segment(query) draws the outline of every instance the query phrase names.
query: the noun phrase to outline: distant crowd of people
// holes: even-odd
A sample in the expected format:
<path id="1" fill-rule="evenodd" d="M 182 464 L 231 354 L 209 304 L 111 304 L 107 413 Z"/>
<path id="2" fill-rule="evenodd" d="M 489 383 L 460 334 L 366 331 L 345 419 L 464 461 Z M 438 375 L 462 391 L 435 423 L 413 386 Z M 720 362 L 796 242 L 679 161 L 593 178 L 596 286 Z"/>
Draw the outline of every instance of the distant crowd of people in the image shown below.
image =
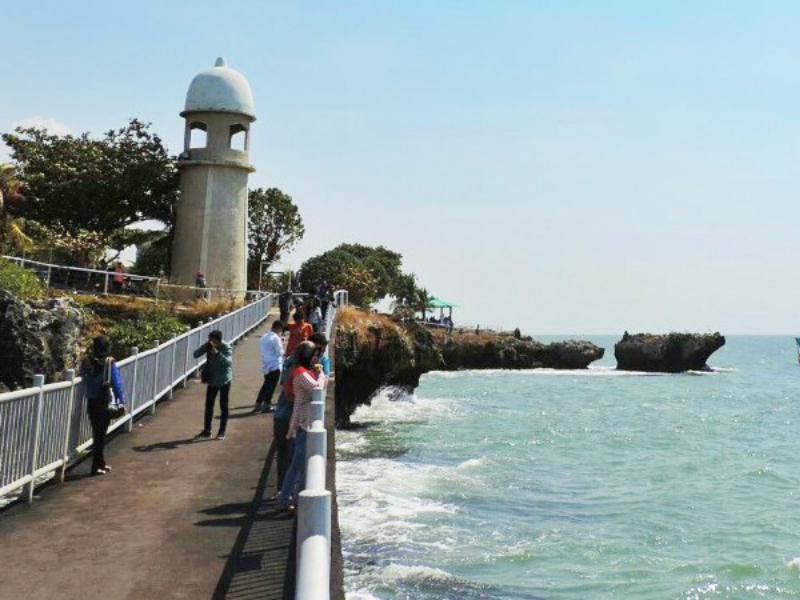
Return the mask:
<path id="1" fill-rule="evenodd" d="M 431 315 L 428 319 L 424 319 L 420 318 L 419 320 L 429 324 L 444 328 L 445 328 L 449 331 L 452 331 L 454 326 L 452 319 L 448 316 L 444 316 L 440 318 L 436 318 L 435 316 Z"/>

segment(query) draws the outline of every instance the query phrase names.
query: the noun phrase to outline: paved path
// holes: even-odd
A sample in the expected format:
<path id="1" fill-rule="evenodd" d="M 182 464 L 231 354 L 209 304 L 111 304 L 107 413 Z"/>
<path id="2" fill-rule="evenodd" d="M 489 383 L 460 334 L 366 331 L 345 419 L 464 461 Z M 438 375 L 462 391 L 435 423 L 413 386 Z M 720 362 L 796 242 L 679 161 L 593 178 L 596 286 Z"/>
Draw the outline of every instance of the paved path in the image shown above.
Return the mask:
<path id="1" fill-rule="evenodd" d="M 268 329 L 265 325 L 235 346 L 231 410 L 227 440 L 194 441 L 193 436 L 201 429 L 205 387 L 196 380 L 157 407 L 157 414 L 135 422 L 133 432 L 118 434 L 107 447 L 106 458 L 114 470 L 104 477 L 88 477 L 89 460 L 70 470 L 66 484 L 43 487 L 33 505 L 15 505 L 0 513 L 0 598 L 109 600 L 124 599 L 282 598 L 293 520 L 277 512 L 269 498 L 274 494 L 275 478 L 268 455 L 272 437 L 272 416 L 250 414 L 261 380 L 257 338 Z"/>

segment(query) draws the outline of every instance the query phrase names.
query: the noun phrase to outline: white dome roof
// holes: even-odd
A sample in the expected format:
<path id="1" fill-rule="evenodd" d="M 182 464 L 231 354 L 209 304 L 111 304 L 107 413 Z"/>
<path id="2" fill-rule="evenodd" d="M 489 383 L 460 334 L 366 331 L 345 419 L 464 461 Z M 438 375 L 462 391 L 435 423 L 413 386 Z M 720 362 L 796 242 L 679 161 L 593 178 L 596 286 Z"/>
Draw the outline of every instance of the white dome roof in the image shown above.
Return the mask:
<path id="1" fill-rule="evenodd" d="M 242 113 L 255 119 L 252 92 L 249 83 L 241 73 L 228 67 L 224 58 L 218 58 L 215 66 L 204 70 L 194 77 L 189 87 L 186 98 L 185 112 L 196 111 L 224 111 Z"/>

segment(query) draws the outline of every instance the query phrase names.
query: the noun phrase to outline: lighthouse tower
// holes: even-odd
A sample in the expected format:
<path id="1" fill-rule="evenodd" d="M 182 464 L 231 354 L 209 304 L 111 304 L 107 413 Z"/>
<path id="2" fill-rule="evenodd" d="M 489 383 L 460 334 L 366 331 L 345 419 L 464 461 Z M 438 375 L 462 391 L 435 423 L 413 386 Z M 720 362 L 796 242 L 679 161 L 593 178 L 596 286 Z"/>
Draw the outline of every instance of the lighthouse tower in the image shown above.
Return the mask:
<path id="1" fill-rule="evenodd" d="M 218 58 L 214 67 L 203 70 L 191 81 L 186 97 L 185 110 L 179 114 L 185 119 L 185 135 L 184 150 L 177 163 L 181 177 L 171 269 L 171 282 L 177 284 L 194 285 L 198 273 L 203 273 L 209 287 L 236 290 L 246 290 L 247 252 L 247 176 L 255 170 L 249 162 L 250 125 L 255 119 L 251 88 L 242 74 L 228 67 L 224 58 Z"/>

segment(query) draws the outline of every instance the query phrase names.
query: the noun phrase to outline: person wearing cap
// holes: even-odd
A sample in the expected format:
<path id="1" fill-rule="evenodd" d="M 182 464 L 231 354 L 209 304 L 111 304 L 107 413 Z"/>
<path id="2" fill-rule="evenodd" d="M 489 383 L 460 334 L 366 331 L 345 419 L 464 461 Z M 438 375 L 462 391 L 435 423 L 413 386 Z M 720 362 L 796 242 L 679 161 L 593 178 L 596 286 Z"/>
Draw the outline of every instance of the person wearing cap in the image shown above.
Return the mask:
<path id="1" fill-rule="evenodd" d="M 112 469 L 105 461 L 104 452 L 106 433 L 111 420 L 108 396 L 105 389 L 107 379 L 110 379 L 110 385 L 114 393 L 117 403 L 122 406 L 124 412 L 124 392 L 118 367 L 110 353 L 110 340 L 105 336 L 99 336 L 93 339 L 91 348 L 81 365 L 79 372 L 85 384 L 87 403 L 87 410 L 92 431 L 93 447 L 91 475 L 104 475 Z"/>
<path id="2" fill-rule="evenodd" d="M 204 368 L 207 369 L 207 388 L 205 404 L 204 425 L 197 438 L 210 438 L 215 402 L 218 393 L 220 397 L 220 422 L 217 439 L 224 440 L 226 436 L 226 430 L 229 414 L 229 397 L 232 378 L 232 347 L 222 339 L 222 331 L 214 330 L 209 333 L 207 342 L 194 351 L 193 356 L 198 359 L 205 354 L 207 362 Z"/>

